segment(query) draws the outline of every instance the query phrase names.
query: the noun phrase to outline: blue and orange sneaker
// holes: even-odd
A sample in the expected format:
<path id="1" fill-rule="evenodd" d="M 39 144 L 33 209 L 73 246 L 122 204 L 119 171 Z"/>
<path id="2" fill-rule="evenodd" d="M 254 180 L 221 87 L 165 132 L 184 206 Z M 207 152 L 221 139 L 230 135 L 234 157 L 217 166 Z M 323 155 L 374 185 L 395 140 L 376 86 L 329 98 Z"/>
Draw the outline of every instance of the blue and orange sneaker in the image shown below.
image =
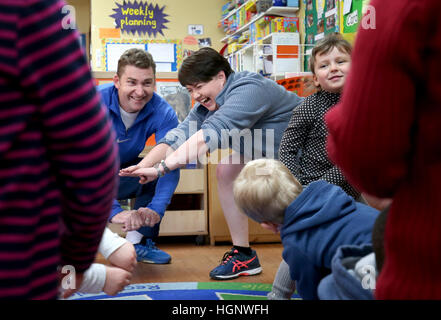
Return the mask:
<path id="1" fill-rule="evenodd" d="M 221 264 L 215 268 L 210 272 L 210 278 L 217 280 L 227 280 L 236 278 L 240 276 L 245 276 L 256 275 L 262 272 L 262 268 L 261 267 L 255 250 L 252 250 L 251 255 L 247 255 L 241 252 L 234 248 L 224 254 Z"/>

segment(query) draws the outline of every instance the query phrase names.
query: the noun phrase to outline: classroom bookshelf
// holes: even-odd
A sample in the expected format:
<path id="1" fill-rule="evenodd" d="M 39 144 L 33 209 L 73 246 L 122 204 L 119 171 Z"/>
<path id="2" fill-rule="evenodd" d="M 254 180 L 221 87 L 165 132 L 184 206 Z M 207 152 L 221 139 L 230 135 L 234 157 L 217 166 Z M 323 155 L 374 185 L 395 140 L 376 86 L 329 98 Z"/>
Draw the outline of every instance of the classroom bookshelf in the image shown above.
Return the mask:
<path id="1" fill-rule="evenodd" d="M 274 6 L 272 1 L 266 1 L 248 0 L 230 11 L 223 9 L 223 16 L 218 25 L 227 34 L 221 40 L 226 46 L 226 57 L 234 71 L 249 71 L 256 72 L 275 80 L 283 79 L 286 72 L 301 72 L 301 46 L 299 30 L 298 1 L 293 5 L 287 6 Z M 264 6 L 265 2 L 269 4 Z"/>

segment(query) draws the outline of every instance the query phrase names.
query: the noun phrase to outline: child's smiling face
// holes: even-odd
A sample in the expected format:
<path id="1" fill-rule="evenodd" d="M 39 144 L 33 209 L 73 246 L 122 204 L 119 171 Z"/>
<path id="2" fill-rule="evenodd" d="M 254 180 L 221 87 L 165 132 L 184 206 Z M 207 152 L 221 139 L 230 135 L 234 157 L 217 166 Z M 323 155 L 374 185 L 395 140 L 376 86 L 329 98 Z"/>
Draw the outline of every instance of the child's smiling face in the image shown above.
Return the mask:
<path id="1" fill-rule="evenodd" d="M 346 77 L 349 71 L 351 63 L 351 55 L 335 47 L 327 53 L 318 53 L 315 58 L 314 73 L 313 77 L 315 86 L 320 86 L 322 90 L 334 93 L 338 93 L 342 91 Z"/>

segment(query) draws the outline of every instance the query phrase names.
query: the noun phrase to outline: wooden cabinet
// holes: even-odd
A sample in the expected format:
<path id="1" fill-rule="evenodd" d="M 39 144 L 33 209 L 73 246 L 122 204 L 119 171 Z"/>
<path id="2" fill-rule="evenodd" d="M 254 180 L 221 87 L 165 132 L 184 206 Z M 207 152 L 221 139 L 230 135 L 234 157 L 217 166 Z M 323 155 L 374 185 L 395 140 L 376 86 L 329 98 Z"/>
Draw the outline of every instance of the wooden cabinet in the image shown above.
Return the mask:
<path id="1" fill-rule="evenodd" d="M 217 164 L 208 164 L 208 192 L 209 232 L 210 244 L 213 245 L 217 242 L 224 241 L 231 241 L 231 237 L 221 206 L 218 196 L 217 185 L 216 170 Z M 251 243 L 260 242 L 280 242 L 280 236 L 275 234 L 272 232 L 262 228 L 259 224 L 250 219 L 249 220 L 249 240 Z"/>
<path id="2" fill-rule="evenodd" d="M 207 210 L 208 206 L 207 177 L 207 165 L 201 165 L 200 168 L 190 169 L 180 169 L 180 180 L 168 207 L 161 222 L 159 236 L 180 236 L 189 235 L 204 236 L 208 235 L 208 215 Z M 120 225 L 109 223 L 110 229 L 124 237 L 126 233 L 122 230 Z M 139 156 L 143 157 L 151 150 L 152 146 L 147 146 Z M 196 239 L 199 244 L 204 241 Z"/>
<path id="3" fill-rule="evenodd" d="M 207 165 L 198 165 L 200 168 L 190 169 L 180 169 L 180 179 L 178 185 L 175 190 L 174 194 L 161 222 L 159 236 L 202 235 L 208 235 L 207 200 Z M 147 146 L 140 155 L 142 159 L 152 148 L 152 146 Z"/>
<path id="4" fill-rule="evenodd" d="M 205 165 L 200 169 L 180 169 L 180 180 L 170 204 L 166 211 L 161 223 L 159 235 L 164 236 L 191 235 L 208 235 L 207 206 L 207 170 Z"/>

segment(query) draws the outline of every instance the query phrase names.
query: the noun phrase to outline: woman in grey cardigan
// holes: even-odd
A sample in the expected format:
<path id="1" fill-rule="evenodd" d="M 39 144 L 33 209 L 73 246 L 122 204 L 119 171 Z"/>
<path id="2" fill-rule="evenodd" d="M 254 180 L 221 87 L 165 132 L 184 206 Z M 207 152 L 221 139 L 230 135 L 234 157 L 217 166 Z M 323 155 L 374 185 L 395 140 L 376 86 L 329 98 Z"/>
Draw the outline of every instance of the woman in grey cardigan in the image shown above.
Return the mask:
<path id="1" fill-rule="evenodd" d="M 258 74 L 246 71 L 234 73 L 226 59 L 214 49 L 204 47 L 185 59 L 178 73 L 180 83 L 187 88 L 196 104 L 187 117 L 178 127 L 168 132 L 139 164 L 122 170 L 120 176 L 140 176 L 140 183 L 147 183 L 175 169 L 196 161 L 205 162 L 206 153 L 219 149 L 233 149 L 232 154 L 225 152 L 225 157 L 220 159 L 217 168 L 218 194 L 233 242 L 233 248 L 225 254 L 220 265 L 210 272 L 210 278 L 221 280 L 236 278 L 241 275 L 253 275 L 261 272 L 260 264 L 255 251 L 250 248 L 248 237 L 248 221 L 246 216 L 240 213 L 234 202 L 232 190 L 233 182 L 247 161 L 258 158 L 276 158 L 283 133 L 289 122 L 293 109 L 301 103 L 301 98 L 276 83 Z"/>

